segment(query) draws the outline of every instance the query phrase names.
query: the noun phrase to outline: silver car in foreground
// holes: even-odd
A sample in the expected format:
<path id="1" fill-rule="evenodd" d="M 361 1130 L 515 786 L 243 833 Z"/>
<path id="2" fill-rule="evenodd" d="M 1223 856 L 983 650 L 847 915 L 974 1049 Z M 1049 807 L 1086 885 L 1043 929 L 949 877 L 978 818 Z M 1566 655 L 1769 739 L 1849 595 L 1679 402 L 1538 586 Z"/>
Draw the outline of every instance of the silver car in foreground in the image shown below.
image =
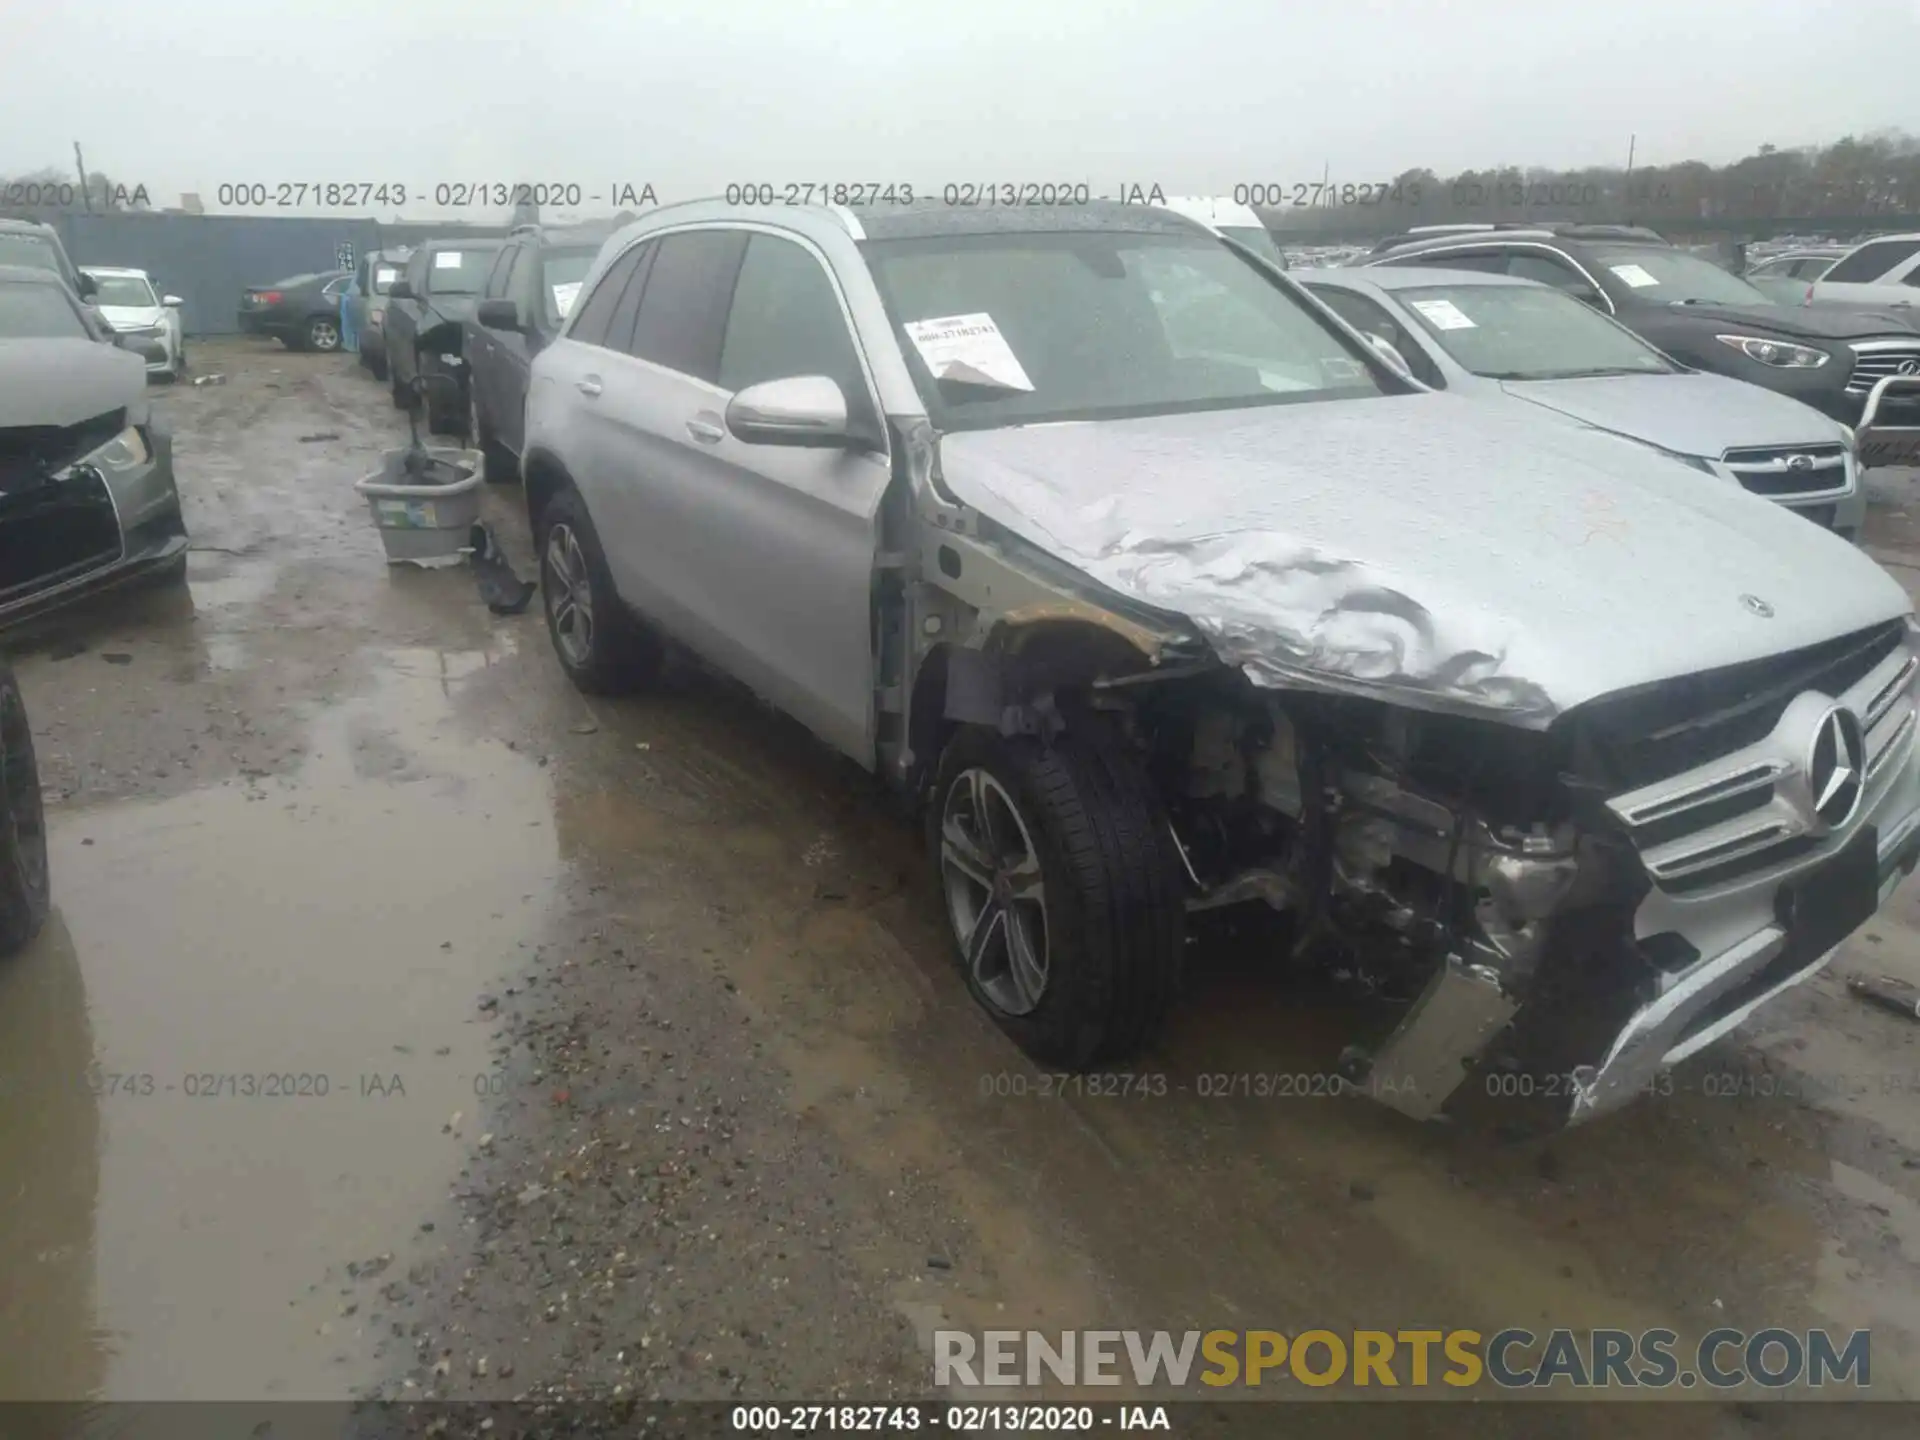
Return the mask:
<path id="1" fill-rule="evenodd" d="M 1798 400 L 1737 379 L 1692 370 L 1668 358 L 1628 329 L 1556 288 L 1509 275 L 1423 268 L 1301 271 L 1298 280 L 1424 384 L 1475 398 L 1525 402 L 1584 425 L 1637 441 L 1690 466 L 1784 505 L 1857 543 L 1866 516 L 1850 429 Z"/>
<path id="2" fill-rule="evenodd" d="M 1522 1064 L 1579 1119 L 1618 1106 L 1822 963 L 1914 867 L 1920 846 L 1913 612 L 1902 588 L 1854 546 L 1727 485 L 1675 485 L 1672 461 L 1524 407 L 1465 404 L 1410 383 L 1287 277 L 1177 216 L 1142 205 L 1019 210 L 746 208 L 705 201 L 657 209 L 606 242 L 560 335 L 532 362 L 523 471 L 555 653 L 577 686 L 605 691 L 645 682 L 669 637 L 735 675 L 922 806 L 961 972 L 976 1001 L 1032 1056 L 1081 1068 L 1138 1052 L 1175 1001 L 1192 912 L 1259 900 L 1291 915 L 1287 953 L 1396 1004 L 1338 1059 L 1346 1081 L 1416 1117 L 1437 1114 L 1480 1065 Z"/>

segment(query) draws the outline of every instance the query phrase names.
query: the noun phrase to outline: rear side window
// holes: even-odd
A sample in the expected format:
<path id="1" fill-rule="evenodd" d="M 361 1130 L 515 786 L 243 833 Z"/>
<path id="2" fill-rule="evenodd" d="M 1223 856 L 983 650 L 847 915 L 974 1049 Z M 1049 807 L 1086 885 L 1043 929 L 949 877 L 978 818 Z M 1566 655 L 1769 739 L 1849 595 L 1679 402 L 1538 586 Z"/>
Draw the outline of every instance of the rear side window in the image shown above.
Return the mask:
<path id="1" fill-rule="evenodd" d="M 614 312 L 636 271 L 654 246 L 650 244 L 639 244 L 630 249 L 611 266 L 588 295 L 568 333 L 568 338 L 592 345 L 606 346 L 609 324 Z"/>
<path id="2" fill-rule="evenodd" d="M 1920 253 L 1920 240 L 1908 239 L 1867 243 L 1842 259 L 1821 278 L 1826 282 L 1849 283 L 1871 283 L 1880 279 L 1916 253 Z"/>
<path id="3" fill-rule="evenodd" d="M 868 410 L 865 378 L 838 296 L 822 264 L 799 244 L 765 234 L 751 235 L 735 286 L 720 353 L 717 384 L 733 392 L 761 382 L 807 375 L 824 375 L 839 384 L 851 414 Z"/>
<path id="4" fill-rule="evenodd" d="M 724 326 L 732 290 L 748 237 L 745 231 L 705 230 L 676 233 L 663 238 L 648 276 L 628 353 L 709 383 L 717 382 Z"/>

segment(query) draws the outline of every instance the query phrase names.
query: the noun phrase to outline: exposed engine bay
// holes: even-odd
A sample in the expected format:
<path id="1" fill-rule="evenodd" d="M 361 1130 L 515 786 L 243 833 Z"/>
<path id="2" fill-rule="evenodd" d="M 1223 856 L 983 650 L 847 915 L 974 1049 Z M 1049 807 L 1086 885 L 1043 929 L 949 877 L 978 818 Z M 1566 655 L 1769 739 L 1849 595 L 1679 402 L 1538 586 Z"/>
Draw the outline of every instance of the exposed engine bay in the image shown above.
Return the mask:
<path id="1" fill-rule="evenodd" d="M 1545 735 L 1346 698 L 1263 692 L 1225 669 L 1179 685 L 1137 686 L 1117 708 L 1146 755 L 1196 894 L 1192 911 L 1260 899 L 1293 917 L 1293 957 L 1387 1000 L 1412 1002 L 1426 1017 L 1416 1044 L 1403 1026 L 1378 1047 L 1351 1046 L 1341 1063 L 1347 1079 L 1359 1085 L 1377 1070 L 1395 1078 L 1379 1093 L 1397 1108 L 1422 1116 L 1435 1114 L 1522 1005 L 1541 991 L 1542 960 L 1572 927 L 1583 930 L 1581 950 L 1608 933 L 1630 950 L 1632 910 L 1644 888 L 1626 845 L 1588 826 Z M 1616 955 L 1611 974 L 1623 1009 L 1645 1000 L 1646 993 Z M 1599 1058 L 1568 1054 L 1543 1061 L 1566 1071 Z"/>

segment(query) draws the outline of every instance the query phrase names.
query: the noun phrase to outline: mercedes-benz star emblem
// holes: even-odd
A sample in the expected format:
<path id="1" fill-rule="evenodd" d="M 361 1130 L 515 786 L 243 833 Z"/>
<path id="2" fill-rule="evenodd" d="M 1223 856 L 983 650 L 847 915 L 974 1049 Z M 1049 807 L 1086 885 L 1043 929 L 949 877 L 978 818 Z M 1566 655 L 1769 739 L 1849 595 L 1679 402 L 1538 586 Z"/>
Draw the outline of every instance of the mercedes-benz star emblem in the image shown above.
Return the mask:
<path id="1" fill-rule="evenodd" d="M 1762 618 L 1772 618 L 1775 612 L 1773 608 L 1769 603 L 1757 596 L 1750 594 L 1744 594 L 1740 598 L 1742 604 L 1753 614 Z"/>
<path id="2" fill-rule="evenodd" d="M 1851 710 L 1837 706 L 1827 711 L 1816 727 L 1807 776 L 1816 816 L 1829 829 L 1840 829 L 1852 819 L 1864 793 L 1865 765 L 1865 744 L 1859 719 Z"/>
<path id="3" fill-rule="evenodd" d="M 1909 376 L 1920 375 L 1920 360 L 1909 359 L 1901 362 L 1897 368 L 1897 373 L 1903 376 Z"/>

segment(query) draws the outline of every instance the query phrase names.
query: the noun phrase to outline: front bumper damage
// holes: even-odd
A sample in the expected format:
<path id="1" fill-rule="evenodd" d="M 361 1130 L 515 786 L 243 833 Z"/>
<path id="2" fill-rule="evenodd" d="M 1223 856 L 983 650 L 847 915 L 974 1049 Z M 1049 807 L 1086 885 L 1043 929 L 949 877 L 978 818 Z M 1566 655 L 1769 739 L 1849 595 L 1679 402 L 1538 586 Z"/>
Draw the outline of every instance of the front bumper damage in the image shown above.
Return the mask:
<path id="1" fill-rule="evenodd" d="M 1811 978 L 1920 863 L 1920 746 L 1916 746 L 1920 645 L 1912 635 L 1836 697 L 1807 691 L 1788 705 L 1768 735 L 1703 765 L 1607 801 L 1626 825 L 1648 884 L 1632 915 L 1630 943 L 1643 981 L 1624 1010 L 1610 1006 L 1596 1044 L 1589 1026 L 1585 1048 L 1530 1092 L 1565 1100 L 1564 1121 L 1577 1124 L 1620 1108 L 1653 1088 L 1661 1073 L 1725 1036 L 1781 993 Z M 1349 1078 L 1379 1077 L 1373 1089 L 1386 1104 L 1418 1119 L 1438 1115 L 1499 1040 L 1528 1033 L 1535 974 L 1474 942 L 1446 959 L 1387 1038 Z M 1813 748 L 1827 718 L 1839 711 L 1858 718 L 1859 800 L 1836 824 L 1821 820 L 1812 777 L 1832 778 Z M 1546 864 L 1517 860 L 1512 878 L 1537 889 L 1545 882 Z M 1542 970 L 1568 957 L 1541 957 Z"/>
<path id="2" fill-rule="evenodd" d="M 0 627 L 13 626 L 88 595 L 145 578 L 181 562 L 189 545 L 173 470 L 171 435 L 148 426 L 144 433 L 150 456 L 144 463 L 113 472 L 81 461 L 58 471 L 43 484 L 0 494 Z M 65 549 L 50 556 L 48 541 L 57 536 Z"/>

